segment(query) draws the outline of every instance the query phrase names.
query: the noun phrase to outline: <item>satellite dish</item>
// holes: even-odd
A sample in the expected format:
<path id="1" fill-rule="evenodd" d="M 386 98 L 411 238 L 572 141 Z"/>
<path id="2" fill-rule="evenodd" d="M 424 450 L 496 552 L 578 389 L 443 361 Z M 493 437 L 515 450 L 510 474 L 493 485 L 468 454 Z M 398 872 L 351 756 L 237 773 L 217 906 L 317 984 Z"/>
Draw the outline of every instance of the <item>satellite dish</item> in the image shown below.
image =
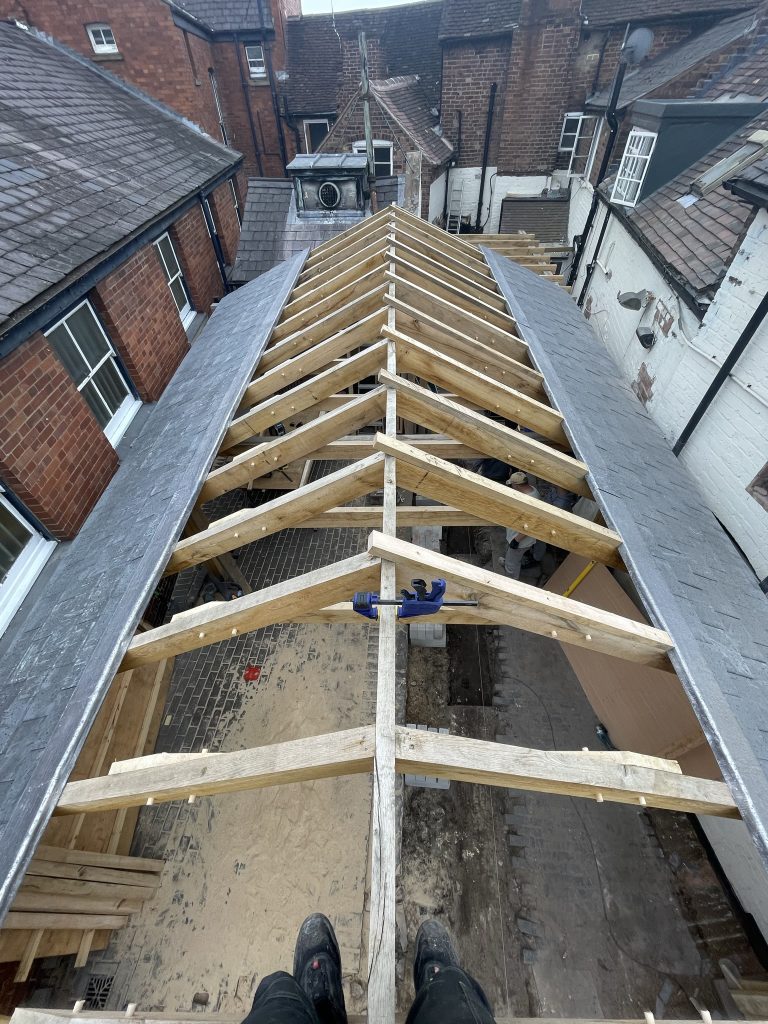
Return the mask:
<path id="1" fill-rule="evenodd" d="M 625 61 L 630 65 L 639 63 L 648 55 L 654 40 L 654 33 L 648 28 L 644 27 L 640 27 L 633 30 L 627 39 L 622 51 L 622 55 Z"/>

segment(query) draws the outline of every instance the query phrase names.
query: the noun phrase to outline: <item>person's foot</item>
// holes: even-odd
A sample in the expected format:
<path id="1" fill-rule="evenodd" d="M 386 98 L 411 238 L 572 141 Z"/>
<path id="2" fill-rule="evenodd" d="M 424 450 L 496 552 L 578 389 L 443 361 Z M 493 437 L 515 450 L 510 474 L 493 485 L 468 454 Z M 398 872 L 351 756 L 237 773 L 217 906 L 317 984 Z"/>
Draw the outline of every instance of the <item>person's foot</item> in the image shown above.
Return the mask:
<path id="1" fill-rule="evenodd" d="M 456 967 L 460 966 L 457 952 L 446 929 L 435 920 L 426 920 L 420 925 L 416 938 L 414 965 L 414 984 L 417 994 L 424 984 L 446 967 Z"/>
<path id="2" fill-rule="evenodd" d="M 321 1024 L 347 1024 L 347 1018 L 342 983 L 341 958 L 334 930 L 328 918 L 318 912 L 306 918 L 300 928 L 296 943 L 294 959 L 294 978 L 313 1004 Z"/>

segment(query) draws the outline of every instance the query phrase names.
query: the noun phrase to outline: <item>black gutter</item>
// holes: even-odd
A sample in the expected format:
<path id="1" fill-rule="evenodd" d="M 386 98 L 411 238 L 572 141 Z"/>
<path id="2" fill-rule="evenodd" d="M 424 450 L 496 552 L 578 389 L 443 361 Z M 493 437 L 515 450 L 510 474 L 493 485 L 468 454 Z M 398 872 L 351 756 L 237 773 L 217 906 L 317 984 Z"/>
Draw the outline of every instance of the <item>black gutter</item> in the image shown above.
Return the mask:
<path id="1" fill-rule="evenodd" d="M 231 289 L 226 274 L 226 265 L 220 239 L 205 196 L 201 193 L 199 197 L 203 214 L 211 240 L 218 268 L 222 281 L 224 289 L 224 294 L 228 294 Z"/>
<path id="2" fill-rule="evenodd" d="M 747 347 L 753 336 L 768 314 L 768 293 L 763 297 L 743 331 L 721 366 L 707 390 L 680 434 L 673 447 L 673 453 L 678 457 L 714 399 L 729 376 L 731 371 Z"/>
<path id="3" fill-rule="evenodd" d="M 232 39 L 235 47 L 240 80 L 242 89 L 254 152 L 260 177 L 264 177 L 264 170 L 260 153 L 251 105 L 247 82 L 244 73 L 242 63 L 242 47 L 239 42 L 239 38 L 237 33 L 233 33 Z"/>
<path id="4" fill-rule="evenodd" d="M 220 173 L 203 187 L 146 225 L 118 246 L 110 251 L 85 273 L 79 273 L 79 267 L 71 273 L 79 275 L 70 284 L 60 287 L 58 291 L 13 325 L 0 338 L 0 359 L 15 350 L 36 332 L 45 330 L 49 324 L 65 315 L 70 308 L 85 297 L 95 286 L 140 249 L 159 238 L 180 216 L 200 203 L 200 196 L 206 197 L 220 185 L 232 177 L 242 162 L 242 156 L 236 163 Z"/>
<path id="5" fill-rule="evenodd" d="M 277 93 L 274 82 L 274 75 L 271 51 L 271 45 L 265 41 L 262 43 L 267 71 L 268 80 L 271 96 L 280 153 L 283 169 L 283 176 L 288 177 L 286 167 L 288 162 L 282 121 Z"/>
<path id="6" fill-rule="evenodd" d="M 608 138 L 601 162 L 594 188 L 593 198 L 585 224 L 581 234 L 574 239 L 575 245 L 574 258 L 569 273 L 567 284 L 572 285 L 576 279 L 593 224 L 599 200 L 598 191 L 600 185 L 606 176 L 618 132 L 619 123 L 616 110 L 620 93 L 627 67 L 626 60 L 620 60 L 614 79 L 611 96 L 605 116 L 610 129 Z"/>
<path id="7" fill-rule="evenodd" d="M 491 134 L 494 112 L 497 87 L 497 83 L 493 82 L 490 87 L 484 143 L 479 194 L 475 225 L 475 230 L 478 234 L 482 229 L 481 221 L 483 200 L 484 196 L 485 180 L 487 171 Z"/>
<path id="8" fill-rule="evenodd" d="M 741 179 L 727 180 L 723 183 L 723 187 L 730 192 L 736 197 L 761 208 L 768 209 L 768 189 L 756 183 Z"/>

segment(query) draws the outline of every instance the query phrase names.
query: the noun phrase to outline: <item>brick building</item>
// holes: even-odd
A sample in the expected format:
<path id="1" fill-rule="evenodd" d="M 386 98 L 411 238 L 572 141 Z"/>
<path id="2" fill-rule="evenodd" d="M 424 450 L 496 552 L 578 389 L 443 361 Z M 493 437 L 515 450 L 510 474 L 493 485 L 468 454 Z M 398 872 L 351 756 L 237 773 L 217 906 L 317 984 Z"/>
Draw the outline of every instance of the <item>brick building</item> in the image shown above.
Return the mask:
<path id="1" fill-rule="evenodd" d="M 120 464 L 119 443 L 132 421 L 159 398 L 214 303 L 226 290 L 226 260 L 233 257 L 240 231 L 231 186 L 243 157 L 207 137 L 167 109 L 66 48 L 7 22 L 0 27 L 0 87 L 4 96 L 3 159 L 0 166 L 2 271 L 0 281 L 0 548 L 2 557 L 0 630 L 6 626 L 58 542 L 75 536 Z"/>

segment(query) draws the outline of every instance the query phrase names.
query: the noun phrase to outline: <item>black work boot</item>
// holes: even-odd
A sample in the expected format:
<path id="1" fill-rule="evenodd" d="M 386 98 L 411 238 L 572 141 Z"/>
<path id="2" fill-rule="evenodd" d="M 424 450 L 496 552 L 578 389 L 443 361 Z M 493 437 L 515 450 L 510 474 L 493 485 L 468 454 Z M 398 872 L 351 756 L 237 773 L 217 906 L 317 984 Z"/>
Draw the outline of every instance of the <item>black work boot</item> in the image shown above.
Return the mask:
<path id="1" fill-rule="evenodd" d="M 294 960 L 294 977 L 313 1005 L 321 1024 L 347 1024 L 347 1018 L 342 983 L 341 958 L 334 930 L 328 918 L 318 912 L 306 918 L 300 928 L 296 942 Z"/>
<path id="2" fill-rule="evenodd" d="M 444 967 L 460 967 L 458 956 L 447 930 L 434 919 L 422 922 L 417 932 L 414 963 L 414 984 L 416 993 Z"/>

